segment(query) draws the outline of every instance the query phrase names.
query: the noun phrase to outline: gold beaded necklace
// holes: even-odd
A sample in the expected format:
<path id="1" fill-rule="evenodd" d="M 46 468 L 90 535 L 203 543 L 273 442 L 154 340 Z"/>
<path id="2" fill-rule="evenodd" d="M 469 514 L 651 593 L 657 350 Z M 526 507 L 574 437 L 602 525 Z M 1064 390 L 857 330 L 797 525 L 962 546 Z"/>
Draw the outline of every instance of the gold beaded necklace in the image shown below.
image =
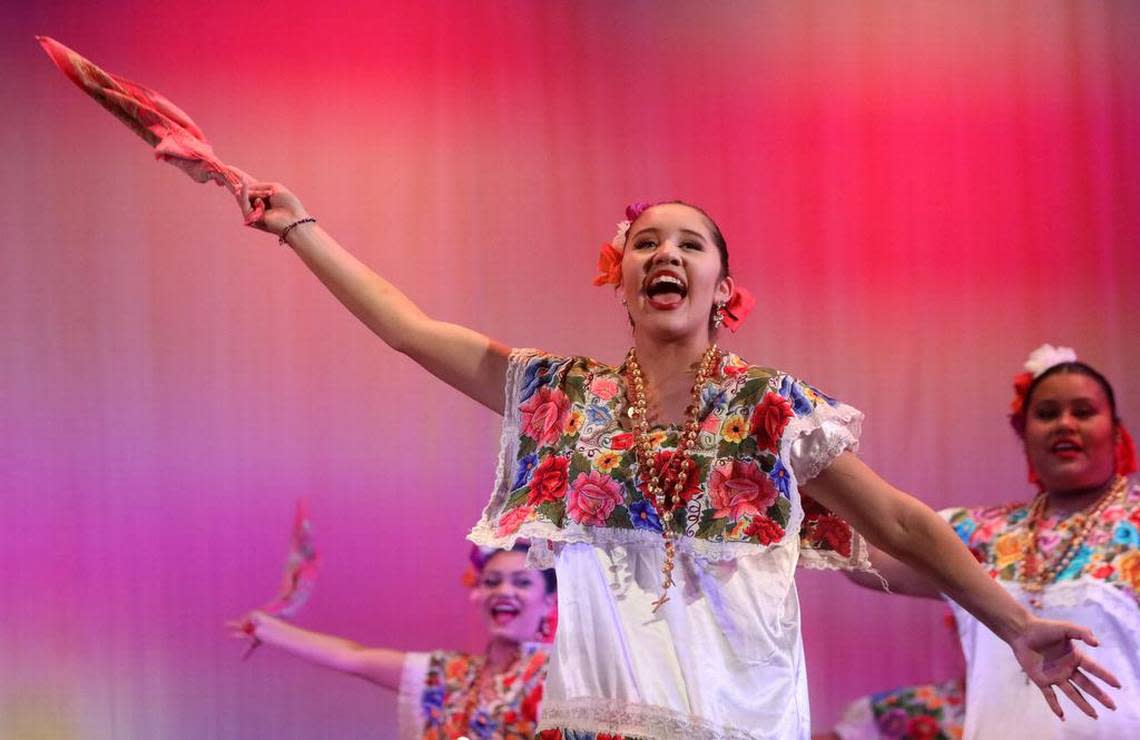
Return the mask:
<path id="1" fill-rule="evenodd" d="M 1020 580 L 1025 591 L 1030 594 L 1029 603 L 1035 610 L 1043 607 L 1042 593 L 1047 585 L 1055 581 L 1069 566 L 1105 509 L 1126 490 L 1127 479 L 1118 475 L 1091 508 L 1076 515 L 1071 537 L 1065 548 L 1050 566 L 1044 568 L 1040 554 L 1038 529 L 1045 517 L 1047 494 L 1042 491 L 1031 505 L 1026 521 L 1029 536 Z"/>
<path id="2" fill-rule="evenodd" d="M 640 477 L 645 483 L 649 495 L 646 499 L 661 521 L 665 555 L 662 571 L 664 578 L 661 595 L 653 604 L 654 613 L 669 599 L 668 590 L 674 584 L 672 575 L 676 550 L 672 530 L 673 510 L 683 491 L 693 464 L 686 454 L 696 441 L 699 432 L 701 406 L 700 393 L 713 372 L 719 352 L 715 342 L 705 352 L 699 365 L 690 394 L 691 401 L 685 412 L 686 419 L 673 454 L 661 471 L 656 469 L 653 458 L 653 445 L 650 438 L 644 378 L 637 360 L 635 349 L 630 349 L 626 360 L 629 400 L 628 414 L 633 421 L 636 454 Z M 663 483 L 668 481 L 670 472 L 676 465 L 677 469 L 672 495 L 668 496 Z"/>

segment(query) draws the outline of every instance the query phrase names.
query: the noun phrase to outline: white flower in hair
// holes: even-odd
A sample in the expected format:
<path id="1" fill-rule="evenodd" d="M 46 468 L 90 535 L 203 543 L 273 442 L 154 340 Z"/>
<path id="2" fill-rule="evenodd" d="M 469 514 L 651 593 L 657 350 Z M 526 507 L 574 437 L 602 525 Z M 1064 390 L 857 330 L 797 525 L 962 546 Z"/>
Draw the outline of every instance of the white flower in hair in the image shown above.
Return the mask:
<path id="1" fill-rule="evenodd" d="M 1068 347 L 1055 347 L 1047 342 L 1031 352 L 1024 366 L 1035 378 L 1054 366 L 1064 363 L 1077 361 L 1077 356 L 1074 350 Z"/>
<path id="2" fill-rule="evenodd" d="M 631 224 L 631 220 L 623 220 L 617 224 L 617 231 L 611 242 L 612 246 L 619 250 L 623 250 Z"/>

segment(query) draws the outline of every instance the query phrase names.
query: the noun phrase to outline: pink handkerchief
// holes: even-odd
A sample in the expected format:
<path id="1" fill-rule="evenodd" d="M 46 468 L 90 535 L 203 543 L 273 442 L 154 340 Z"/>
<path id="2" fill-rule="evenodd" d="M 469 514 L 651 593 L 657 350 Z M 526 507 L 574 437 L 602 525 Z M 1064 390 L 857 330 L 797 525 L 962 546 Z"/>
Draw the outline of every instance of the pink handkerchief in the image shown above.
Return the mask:
<path id="1" fill-rule="evenodd" d="M 215 154 L 201 129 L 180 109 L 160 94 L 132 81 L 106 72 L 66 46 L 47 37 L 36 38 L 58 68 L 77 85 L 153 147 L 157 158 L 177 166 L 197 182 L 213 181 L 227 188 L 243 206 L 243 185 L 251 182 L 251 178 L 239 169 L 225 164 Z M 247 225 L 261 219 L 265 206 L 259 199 L 245 220 Z"/>

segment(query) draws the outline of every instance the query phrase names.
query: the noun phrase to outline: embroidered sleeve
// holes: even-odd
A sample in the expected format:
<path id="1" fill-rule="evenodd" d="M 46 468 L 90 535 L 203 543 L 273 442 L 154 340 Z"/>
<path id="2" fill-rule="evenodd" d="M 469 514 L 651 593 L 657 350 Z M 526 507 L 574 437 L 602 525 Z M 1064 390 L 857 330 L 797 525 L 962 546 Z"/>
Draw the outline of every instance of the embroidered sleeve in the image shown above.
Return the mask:
<path id="1" fill-rule="evenodd" d="M 404 738 L 422 737 L 427 717 L 423 711 L 423 701 L 427 673 L 431 655 L 427 653 L 413 653 L 409 652 L 405 656 L 397 698 L 397 722 L 399 737 Z"/>
<path id="2" fill-rule="evenodd" d="M 520 538 L 530 538 L 535 546 L 549 538 L 553 529 L 561 528 L 565 510 L 564 497 L 571 469 L 570 461 L 565 455 L 551 454 L 551 450 L 572 430 L 571 406 L 574 396 L 581 393 L 581 378 L 568 378 L 568 370 L 574 360 L 549 355 L 533 349 L 514 349 L 510 355 L 505 383 L 505 406 L 494 490 L 481 518 L 468 537 L 481 546 L 508 549 Z"/>
<path id="3" fill-rule="evenodd" d="M 758 405 L 754 414 L 753 429 L 768 428 L 770 437 L 777 439 L 781 462 L 791 471 L 798 487 L 816 476 L 844 451 L 857 449 L 863 416 L 858 410 L 828 396 L 812 386 L 789 375 L 782 375 L 777 391 L 769 391 Z M 809 497 L 801 496 L 803 515 L 800 529 L 801 565 L 813 568 L 871 569 L 865 543 L 846 521 Z"/>

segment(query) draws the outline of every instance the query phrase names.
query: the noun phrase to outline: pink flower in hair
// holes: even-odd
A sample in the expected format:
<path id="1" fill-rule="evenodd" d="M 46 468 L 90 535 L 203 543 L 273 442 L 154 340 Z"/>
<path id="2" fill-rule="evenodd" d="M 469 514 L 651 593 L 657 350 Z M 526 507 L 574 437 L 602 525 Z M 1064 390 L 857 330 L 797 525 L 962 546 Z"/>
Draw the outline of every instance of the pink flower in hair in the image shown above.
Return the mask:
<path id="1" fill-rule="evenodd" d="M 637 201 L 627 206 L 625 210 L 627 220 L 631 223 L 637 219 L 642 213 L 653 205 L 649 203 Z"/>

